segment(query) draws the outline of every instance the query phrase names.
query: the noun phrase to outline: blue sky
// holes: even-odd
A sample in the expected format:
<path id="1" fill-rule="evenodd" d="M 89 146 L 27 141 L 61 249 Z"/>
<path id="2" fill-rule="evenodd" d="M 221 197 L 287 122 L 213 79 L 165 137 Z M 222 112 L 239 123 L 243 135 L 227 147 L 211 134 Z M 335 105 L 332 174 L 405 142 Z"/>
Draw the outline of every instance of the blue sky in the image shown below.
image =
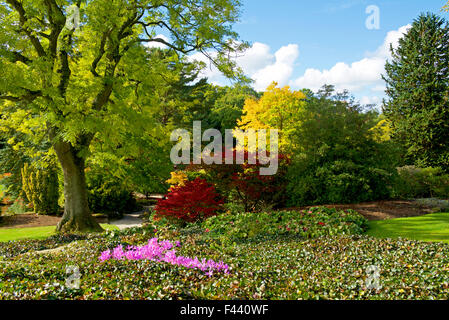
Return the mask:
<path id="1" fill-rule="evenodd" d="M 268 44 L 274 51 L 287 44 L 299 44 L 300 58 L 294 72 L 299 76 L 307 67 L 322 68 L 331 68 L 337 61 L 350 62 L 362 59 L 366 51 L 374 51 L 381 45 L 388 31 L 395 30 L 410 23 L 422 12 L 429 12 L 439 13 L 445 2 L 441 0 L 371 0 L 319 0 L 315 1 L 303 0 L 243 0 L 242 22 L 234 27 L 242 39 L 251 42 L 260 42 Z M 368 30 L 365 26 L 365 21 L 369 15 L 365 13 L 366 6 L 375 5 L 380 8 L 380 30 Z"/>
<path id="2" fill-rule="evenodd" d="M 380 78 L 388 53 L 386 49 L 390 42 L 394 45 L 412 21 L 422 12 L 433 12 L 449 18 L 449 14 L 440 12 L 445 0 L 320 0 L 315 1 L 303 0 L 243 0 L 242 21 L 233 28 L 239 33 L 242 40 L 249 41 L 253 46 L 245 57 L 237 61 L 249 75 L 257 80 L 255 84 L 256 89 L 262 90 L 272 80 L 276 80 L 282 85 L 289 85 L 293 88 L 310 87 L 314 90 L 324 82 L 335 84 L 338 89 L 348 88 L 362 102 L 379 104 L 383 96 L 384 85 Z M 369 15 L 365 11 L 370 4 L 379 7 L 380 26 L 379 30 L 369 30 L 365 23 Z M 215 83 L 226 84 L 216 71 L 208 69 L 204 73 Z"/>

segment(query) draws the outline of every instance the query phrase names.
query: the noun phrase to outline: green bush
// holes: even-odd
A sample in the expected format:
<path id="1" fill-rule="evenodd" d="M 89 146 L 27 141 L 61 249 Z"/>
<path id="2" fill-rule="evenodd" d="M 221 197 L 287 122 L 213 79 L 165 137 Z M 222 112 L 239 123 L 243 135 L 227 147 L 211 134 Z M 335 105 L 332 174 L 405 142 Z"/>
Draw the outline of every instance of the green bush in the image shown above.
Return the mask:
<path id="1" fill-rule="evenodd" d="M 388 187 L 392 174 L 387 170 L 380 168 L 372 167 L 366 164 L 359 164 L 347 159 L 344 159 L 321 164 L 315 163 L 306 163 L 308 160 L 298 163 L 292 167 L 289 173 L 290 179 L 288 188 L 290 196 L 290 200 L 289 204 L 295 206 L 342 203 L 354 203 L 389 198 L 390 194 Z"/>
<path id="2" fill-rule="evenodd" d="M 328 88 L 326 92 L 307 101 L 304 112 L 299 116 L 300 120 L 293 138 L 293 144 L 295 148 L 288 174 L 288 184 L 289 206 L 299 206 L 338 203 L 351 203 L 389 198 L 392 181 L 395 174 L 397 147 L 393 142 L 380 140 L 381 132 L 377 125 L 380 119 L 376 112 L 364 112 L 361 106 L 355 104 L 346 97 L 331 97 L 333 91 Z"/>
<path id="3" fill-rule="evenodd" d="M 123 213 L 130 213 L 138 210 L 139 208 L 131 190 L 119 182 L 96 174 L 88 175 L 87 174 L 88 194 L 88 200 L 91 211 L 95 213 L 102 213 L 107 214 L 110 219 L 119 219 L 123 217 Z"/>
<path id="4" fill-rule="evenodd" d="M 9 206 L 3 214 L 3 215 L 7 216 L 8 215 L 14 215 L 26 213 L 27 209 L 26 206 L 21 198 L 19 198 L 15 200 L 12 205 Z M 1 211 L 0 214 L 1 216 Z"/>
<path id="5" fill-rule="evenodd" d="M 59 200 L 59 184 L 57 170 L 54 168 L 50 167 L 43 169 L 37 169 L 26 163 L 25 163 L 21 171 L 22 175 L 22 189 L 28 200 L 33 207 L 33 211 L 38 214 L 51 215 L 56 215 L 59 211 L 58 198 Z"/>
<path id="6" fill-rule="evenodd" d="M 307 210 L 297 211 L 277 211 L 254 213 L 226 214 L 210 218 L 204 222 L 202 226 L 212 238 L 219 238 L 225 241 L 235 241 L 249 239 L 255 239 L 267 237 L 288 236 L 296 236 L 303 239 L 317 238 L 322 236 L 361 234 L 367 229 L 367 220 L 362 216 L 356 212 L 351 210 L 345 211 L 340 211 L 323 207 L 316 207 Z"/>
<path id="7" fill-rule="evenodd" d="M 398 198 L 425 198 L 429 197 L 434 198 L 449 198 L 449 174 L 445 174 L 443 170 L 439 168 L 434 168 L 430 167 L 426 168 L 420 168 L 413 166 L 406 166 L 404 167 L 398 168 L 398 177 L 396 180 L 394 187 L 394 196 Z"/>

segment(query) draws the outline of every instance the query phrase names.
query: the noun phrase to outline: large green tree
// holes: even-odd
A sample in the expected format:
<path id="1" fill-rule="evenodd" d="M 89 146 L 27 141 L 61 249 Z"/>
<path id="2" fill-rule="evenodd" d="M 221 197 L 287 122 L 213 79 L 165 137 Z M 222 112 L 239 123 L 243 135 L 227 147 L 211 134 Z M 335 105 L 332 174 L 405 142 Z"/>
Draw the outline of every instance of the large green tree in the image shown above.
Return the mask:
<path id="1" fill-rule="evenodd" d="M 145 45 L 152 44 L 164 45 L 178 54 L 179 59 L 174 58 L 170 63 L 178 63 L 191 52 L 201 52 L 212 59 L 213 63 L 227 76 L 236 76 L 236 68 L 229 58 L 233 53 L 244 49 L 247 43 L 236 41 L 237 35 L 232 29 L 232 24 L 238 20 L 240 0 L 79 0 L 75 1 L 59 0 L 7 0 L 0 3 L 0 113 L 9 125 L 21 128 L 24 122 L 33 122 L 37 126 L 43 126 L 56 153 L 64 173 L 64 190 L 65 200 L 64 215 L 58 226 L 58 231 L 102 230 L 92 217 L 88 207 L 85 176 L 85 165 L 94 139 L 106 142 L 113 140 L 120 135 L 122 129 L 137 131 L 153 125 L 154 121 L 147 115 L 153 115 L 152 108 L 159 103 L 158 97 L 142 89 L 152 80 L 150 74 L 163 73 L 164 69 L 159 65 L 152 65 Z M 76 20 L 78 10 L 80 18 L 79 26 Z M 10 120 L 19 118 L 15 114 L 20 114 L 20 121 Z"/>
<path id="2" fill-rule="evenodd" d="M 384 112 L 391 124 L 394 138 L 402 142 L 406 148 L 409 161 L 421 166 L 441 166 L 444 170 L 449 170 L 449 26 L 443 18 L 430 13 L 422 15 L 414 21 L 410 29 L 399 42 L 399 46 L 395 51 L 392 47 L 392 60 L 386 64 L 386 73 L 384 77 L 387 87 L 388 100 L 384 102 Z"/>

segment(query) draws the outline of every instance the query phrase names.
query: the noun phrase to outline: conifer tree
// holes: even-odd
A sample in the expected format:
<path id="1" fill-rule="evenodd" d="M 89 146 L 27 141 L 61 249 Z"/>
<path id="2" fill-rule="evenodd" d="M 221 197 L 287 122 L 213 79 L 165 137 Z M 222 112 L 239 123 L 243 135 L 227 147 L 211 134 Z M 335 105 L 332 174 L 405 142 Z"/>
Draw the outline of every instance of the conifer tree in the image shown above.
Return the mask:
<path id="1" fill-rule="evenodd" d="M 395 50 L 391 47 L 393 60 L 386 63 L 386 75 L 382 78 L 386 81 L 388 101 L 384 101 L 384 113 L 392 125 L 393 138 L 401 142 L 405 146 L 408 161 L 419 166 L 438 166 L 449 171 L 449 27 L 446 20 L 434 14 L 423 14 L 414 21 L 410 29 L 399 42 L 399 47 Z"/>

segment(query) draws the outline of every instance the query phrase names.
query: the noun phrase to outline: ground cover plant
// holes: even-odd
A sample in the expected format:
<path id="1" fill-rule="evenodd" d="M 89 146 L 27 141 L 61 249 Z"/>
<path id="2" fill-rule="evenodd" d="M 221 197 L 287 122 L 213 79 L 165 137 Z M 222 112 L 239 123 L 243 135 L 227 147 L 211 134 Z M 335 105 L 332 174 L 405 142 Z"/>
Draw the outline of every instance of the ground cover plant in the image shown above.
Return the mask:
<path id="1" fill-rule="evenodd" d="M 46 244 L 41 240 L 26 242 L 0 244 L 0 299 L 126 299 L 228 299 L 232 298 L 243 299 L 445 299 L 449 293 L 449 246 L 441 243 L 427 243 L 408 240 L 379 239 L 357 235 L 341 235 L 322 237 L 300 241 L 296 237 L 277 235 L 256 242 L 241 242 L 225 246 L 209 238 L 203 230 L 158 231 L 157 238 L 180 242 L 179 254 L 185 256 L 197 256 L 202 259 L 221 260 L 229 266 L 229 274 L 215 273 L 210 276 L 199 270 L 148 260 L 115 260 L 99 261 L 103 251 L 122 246 L 142 245 L 155 236 L 153 227 L 143 228 L 109 232 L 102 235 L 70 239 L 75 241 L 55 254 L 40 254 L 29 252 L 25 260 L 22 253 L 40 244 L 44 247 L 56 245 L 59 239 L 54 238 Z M 81 276 L 80 289 L 68 289 L 65 283 L 67 264 L 79 266 Z M 367 275 L 366 270 L 371 266 L 377 266 L 380 270 L 381 289 L 369 290 L 366 286 Z"/>
<path id="2" fill-rule="evenodd" d="M 217 238 L 227 242 L 239 241 L 248 239 L 252 240 L 274 236 L 283 236 L 288 235 L 296 237 L 299 239 L 306 239 L 339 234 L 361 234 L 366 230 L 367 222 L 361 215 L 351 210 L 343 211 L 321 207 L 316 207 L 305 210 L 299 211 L 273 211 L 257 213 L 249 212 L 251 213 L 226 214 L 210 218 L 202 224 L 210 238 Z"/>

